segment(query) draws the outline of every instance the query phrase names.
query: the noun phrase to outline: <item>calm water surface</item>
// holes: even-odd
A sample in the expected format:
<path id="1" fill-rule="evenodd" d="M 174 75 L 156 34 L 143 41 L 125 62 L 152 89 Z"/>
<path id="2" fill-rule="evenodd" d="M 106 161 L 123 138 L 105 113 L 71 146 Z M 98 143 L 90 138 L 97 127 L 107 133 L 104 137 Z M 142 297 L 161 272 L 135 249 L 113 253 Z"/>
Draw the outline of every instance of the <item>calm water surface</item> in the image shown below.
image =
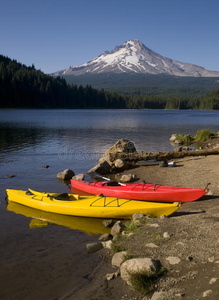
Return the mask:
<path id="1" fill-rule="evenodd" d="M 56 174 L 68 168 L 77 173 L 85 173 L 96 164 L 99 156 L 121 138 L 125 138 L 134 142 L 138 151 L 165 151 L 172 150 L 173 146 L 168 141 L 172 133 L 186 133 L 193 134 L 199 129 L 209 128 L 213 131 L 219 131 L 219 111 L 174 111 L 152 110 L 0 110 L 0 257 L 5 263 L 10 265 L 13 256 L 17 262 L 23 261 L 23 252 L 32 261 L 32 253 L 36 253 L 36 260 L 40 254 L 36 251 L 47 251 L 51 256 L 54 250 L 48 241 L 58 236 L 65 236 L 63 243 L 67 243 L 68 239 L 72 242 L 72 257 L 80 256 L 81 260 L 85 259 L 84 249 L 86 241 L 91 240 L 91 237 L 87 238 L 84 232 L 88 228 L 95 228 L 99 229 L 102 225 L 98 222 L 83 221 L 76 218 L 58 218 L 52 214 L 42 215 L 42 213 L 25 210 L 26 217 L 22 215 L 23 207 L 6 209 L 5 200 L 5 192 L 6 188 L 25 190 L 29 188 L 41 191 L 68 192 L 68 187 L 57 181 Z M 30 229 L 29 224 L 32 218 L 39 218 L 39 214 L 44 217 L 61 226 L 49 226 L 39 229 Z M 81 250 L 74 250 L 74 243 L 78 244 L 81 240 Z M 31 280 L 28 272 L 24 281 L 24 288 L 27 280 Z M 1 278 L 7 278 L 7 274 L 3 273 Z M 93 241 L 98 237 L 92 236 Z M 49 164 L 49 168 L 42 167 Z M 10 282 L 10 275 L 6 282 Z M 48 274 L 48 283 L 51 278 Z M 36 283 L 35 290 L 39 289 Z M 14 178 L 8 178 L 13 174 Z"/>
<path id="2" fill-rule="evenodd" d="M 165 151 L 173 149 L 168 140 L 172 133 L 188 133 L 193 134 L 200 128 L 208 128 L 214 131 L 218 131 L 219 117 L 219 111 L 174 111 L 152 110 L 0 110 L 0 177 L 2 182 L 1 188 L 5 187 L 7 181 L 7 186 L 25 188 L 32 186 L 42 190 L 46 187 L 53 188 L 57 185 L 57 191 L 63 187 L 55 181 L 55 175 L 59 172 L 67 168 L 73 169 L 75 173 L 85 173 L 90 168 L 95 165 L 99 157 L 120 138 L 125 138 L 134 142 L 138 151 Z M 9 180 L 5 180 L 5 176 L 13 174 L 17 176 L 13 179 Z M 45 169 L 41 167 L 48 164 L 51 168 Z"/>

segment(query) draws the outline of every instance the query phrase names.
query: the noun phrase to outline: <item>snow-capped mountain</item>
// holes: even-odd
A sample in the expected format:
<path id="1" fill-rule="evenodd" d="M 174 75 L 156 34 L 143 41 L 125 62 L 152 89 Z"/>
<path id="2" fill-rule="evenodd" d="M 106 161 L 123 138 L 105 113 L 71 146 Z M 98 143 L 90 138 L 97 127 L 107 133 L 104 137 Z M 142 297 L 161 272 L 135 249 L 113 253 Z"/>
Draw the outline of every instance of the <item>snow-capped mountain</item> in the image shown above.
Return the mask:
<path id="1" fill-rule="evenodd" d="M 119 46 L 117 46 L 111 51 L 107 51 L 86 63 L 79 66 L 73 66 L 61 71 L 58 71 L 52 74 L 53 76 L 72 75 L 94 74 L 103 73 L 107 73 L 111 72 L 116 73 L 128 73 L 132 72 L 144 74 L 163 74 L 177 76 L 206 77 L 219 77 L 219 72 L 215 71 L 209 71 L 199 66 L 188 63 L 181 62 L 168 58 L 164 57 L 148 48 L 138 40 L 129 40 Z"/>

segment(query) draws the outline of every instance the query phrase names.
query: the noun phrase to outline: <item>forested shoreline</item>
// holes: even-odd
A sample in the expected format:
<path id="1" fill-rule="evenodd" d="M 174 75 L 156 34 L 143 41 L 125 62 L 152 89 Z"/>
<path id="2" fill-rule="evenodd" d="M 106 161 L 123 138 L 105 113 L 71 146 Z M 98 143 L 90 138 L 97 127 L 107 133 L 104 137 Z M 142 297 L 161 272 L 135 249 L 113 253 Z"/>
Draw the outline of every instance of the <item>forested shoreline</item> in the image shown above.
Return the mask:
<path id="1" fill-rule="evenodd" d="M 191 97 L 189 93 L 184 96 L 174 95 L 159 94 L 161 95 L 140 95 L 137 93 L 133 95 L 122 94 L 122 93 L 106 91 L 93 88 L 89 85 L 84 86 L 72 84 L 67 84 L 64 78 L 48 76 L 41 71 L 35 69 L 34 65 L 28 67 L 16 61 L 2 55 L 0 55 L 0 108 L 86 108 L 101 108 L 105 109 L 109 108 L 120 109 L 186 109 L 215 110 L 219 110 L 219 88 L 212 91 L 204 95 L 196 95 L 191 90 Z"/>

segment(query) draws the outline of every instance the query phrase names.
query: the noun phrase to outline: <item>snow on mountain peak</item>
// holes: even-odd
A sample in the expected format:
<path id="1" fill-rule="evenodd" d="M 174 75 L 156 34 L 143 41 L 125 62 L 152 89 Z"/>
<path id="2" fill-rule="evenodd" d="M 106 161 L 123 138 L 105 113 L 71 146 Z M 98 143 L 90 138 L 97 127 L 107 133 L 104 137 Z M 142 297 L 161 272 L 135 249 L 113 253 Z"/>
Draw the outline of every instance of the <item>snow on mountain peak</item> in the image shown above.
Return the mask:
<path id="1" fill-rule="evenodd" d="M 106 51 L 102 54 L 86 63 L 75 67 L 73 66 L 63 71 L 58 71 L 52 75 L 80 75 L 88 73 L 106 73 L 110 72 L 117 73 L 131 73 L 131 72 L 147 74 L 164 74 L 177 76 L 206 77 L 219 77 L 219 72 L 208 71 L 201 67 L 192 64 L 179 62 L 162 56 L 148 48 L 138 40 L 134 39 L 135 40 L 128 40 L 121 45 L 117 46 L 111 51 Z"/>

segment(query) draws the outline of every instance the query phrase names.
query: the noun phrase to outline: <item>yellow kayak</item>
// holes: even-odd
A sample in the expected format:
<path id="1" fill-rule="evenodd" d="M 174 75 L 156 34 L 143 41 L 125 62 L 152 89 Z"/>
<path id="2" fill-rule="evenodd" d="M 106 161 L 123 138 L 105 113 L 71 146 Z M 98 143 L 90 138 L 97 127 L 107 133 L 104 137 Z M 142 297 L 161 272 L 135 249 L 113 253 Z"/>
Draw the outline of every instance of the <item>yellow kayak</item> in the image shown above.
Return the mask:
<path id="1" fill-rule="evenodd" d="M 101 196 L 86 196 L 71 194 L 63 194 L 42 192 L 37 192 L 29 189 L 29 191 L 16 190 L 6 189 L 8 200 L 14 202 L 43 211 L 65 215 L 69 215 L 85 217 L 105 218 L 126 219 L 130 219 L 134 213 L 138 213 L 159 217 L 163 214 L 167 216 L 175 212 L 180 206 L 180 204 L 150 202 L 116 198 Z"/>

